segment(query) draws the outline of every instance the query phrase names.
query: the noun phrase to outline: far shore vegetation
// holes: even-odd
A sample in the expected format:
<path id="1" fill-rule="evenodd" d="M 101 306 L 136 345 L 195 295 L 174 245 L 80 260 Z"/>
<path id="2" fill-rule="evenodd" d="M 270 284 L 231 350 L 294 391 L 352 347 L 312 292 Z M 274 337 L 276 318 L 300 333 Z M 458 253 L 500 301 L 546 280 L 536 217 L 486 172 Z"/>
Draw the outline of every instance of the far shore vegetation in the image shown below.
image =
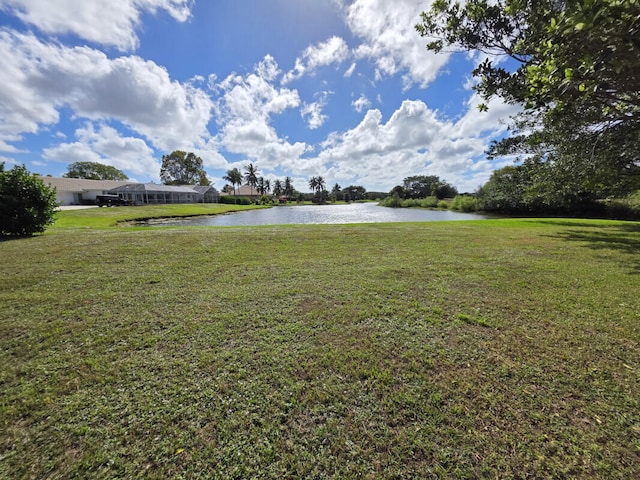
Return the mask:
<path id="1" fill-rule="evenodd" d="M 249 228 L 172 227 L 153 229 L 122 225 L 139 216 L 200 214 L 209 209 L 248 207 L 216 204 L 125 207 L 57 212 L 57 222 L 40 236 L 0 241 L 0 384 L 0 478 L 8 478 L 637 478 L 640 473 L 640 299 L 640 223 L 598 220 L 516 219 L 400 224 L 277 226 Z"/>

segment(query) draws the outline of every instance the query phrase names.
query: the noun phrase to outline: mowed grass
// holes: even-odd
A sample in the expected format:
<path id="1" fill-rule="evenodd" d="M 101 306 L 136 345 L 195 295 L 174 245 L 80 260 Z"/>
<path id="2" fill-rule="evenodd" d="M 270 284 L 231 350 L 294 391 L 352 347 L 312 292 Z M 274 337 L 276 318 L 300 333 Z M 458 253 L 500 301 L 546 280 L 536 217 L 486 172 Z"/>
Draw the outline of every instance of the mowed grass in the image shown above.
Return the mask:
<path id="1" fill-rule="evenodd" d="M 218 204 L 170 204 L 118 207 L 107 207 L 60 211 L 56 213 L 56 220 L 54 229 L 75 228 L 109 228 L 123 223 L 156 218 L 169 218 L 205 215 L 213 215 L 231 213 L 244 210 L 260 208 L 266 208 L 265 206 L 249 205 Z"/>
<path id="2" fill-rule="evenodd" d="M 640 477 L 640 224 L 597 221 L 547 220 L 489 220 L 473 222 L 241 228 L 68 228 L 61 222 L 42 237 L 0 242 L 0 478 L 578 478 L 627 479 Z"/>

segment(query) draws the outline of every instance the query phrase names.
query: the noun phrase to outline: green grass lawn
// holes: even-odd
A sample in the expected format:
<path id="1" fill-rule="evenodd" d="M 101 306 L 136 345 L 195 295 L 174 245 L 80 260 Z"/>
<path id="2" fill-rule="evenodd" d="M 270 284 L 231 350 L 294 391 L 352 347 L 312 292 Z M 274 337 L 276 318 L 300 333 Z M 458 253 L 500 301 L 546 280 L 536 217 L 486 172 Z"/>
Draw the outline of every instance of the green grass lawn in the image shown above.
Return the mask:
<path id="1" fill-rule="evenodd" d="M 119 217 L 130 218 L 127 208 L 64 212 L 46 235 L 0 243 L 0 478 L 577 478 L 628 479 L 640 477 L 640 223 L 579 220 L 491 220 L 467 222 L 240 228 L 156 228 L 108 227 Z"/>
<path id="2" fill-rule="evenodd" d="M 233 205 L 216 203 L 218 204 L 174 204 L 152 205 L 125 207 L 95 208 L 61 211 L 57 212 L 54 230 L 65 228 L 108 228 L 123 223 L 156 218 L 162 218 L 185 217 L 203 215 L 213 215 L 231 213 L 244 210 L 268 207 L 253 205 Z"/>

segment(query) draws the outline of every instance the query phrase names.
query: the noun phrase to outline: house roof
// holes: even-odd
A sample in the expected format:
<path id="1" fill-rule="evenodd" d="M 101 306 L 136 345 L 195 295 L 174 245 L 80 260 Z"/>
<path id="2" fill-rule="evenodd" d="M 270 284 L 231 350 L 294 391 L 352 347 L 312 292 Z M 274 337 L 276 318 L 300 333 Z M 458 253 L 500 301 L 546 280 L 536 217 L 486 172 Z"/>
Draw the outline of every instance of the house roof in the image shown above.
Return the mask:
<path id="1" fill-rule="evenodd" d="M 45 183 L 56 188 L 57 191 L 61 192 L 65 191 L 70 192 L 83 192 L 97 190 L 111 190 L 131 182 L 110 180 L 93 180 L 73 178 L 64 178 L 44 176 L 38 176 Z"/>
<path id="2" fill-rule="evenodd" d="M 216 189 L 212 186 L 211 185 L 205 186 L 201 186 L 197 185 L 193 187 L 193 189 L 202 194 L 206 194 L 210 191 L 212 191 L 217 194 L 218 193 Z"/>
<path id="3" fill-rule="evenodd" d="M 194 186 L 188 185 L 169 185 L 150 183 L 129 183 L 131 184 L 122 185 L 111 189 L 112 191 L 119 192 L 148 192 L 183 193 L 201 193 L 194 188 Z"/>
<path id="4" fill-rule="evenodd" d="M 255 196 L 259 195 L 257 188 L 253 187 L 249 185 L 243 185 L 235 189 L 235 195 L 240 196 Z M 228 193 L 221 193 L 221 195 L 229 195 L 233 196 L 234 192 L 232 188 Z"/>

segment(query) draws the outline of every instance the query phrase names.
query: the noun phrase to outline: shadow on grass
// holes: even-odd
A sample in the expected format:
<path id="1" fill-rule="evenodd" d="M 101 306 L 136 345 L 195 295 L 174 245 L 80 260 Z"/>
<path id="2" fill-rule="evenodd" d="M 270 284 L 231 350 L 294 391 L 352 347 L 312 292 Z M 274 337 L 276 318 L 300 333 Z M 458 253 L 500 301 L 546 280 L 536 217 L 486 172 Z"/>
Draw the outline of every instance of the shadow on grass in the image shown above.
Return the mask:
<path id="1" fill-rule="evenodd" d="M 7 242 L 17 240 L 22 240 L 35 238 L 37 236 L 43 234 L 36 234 L 34 235 L 0 235 L 0 242 Z"/>
<path id="2" fill-rule="evenodd" d="M 554 222 L 555 225 L 561 225 L 569 227 L 573 227 L 573 229 L 560 232 L 555 236 L 570 241 L 583 243 L 590 248 L 596 250 L 613 250 L 618 251 L 628 256 L 629 262 L 625 262 L 626 266 L 630 267 L 632 274 L 640 274 L 640 223 L 618 224 L 608 224 L 602 225 L 574 222 L 568 222 L 564 223 Z M 574 228 L 581 228 L 579 231 Z"/>

